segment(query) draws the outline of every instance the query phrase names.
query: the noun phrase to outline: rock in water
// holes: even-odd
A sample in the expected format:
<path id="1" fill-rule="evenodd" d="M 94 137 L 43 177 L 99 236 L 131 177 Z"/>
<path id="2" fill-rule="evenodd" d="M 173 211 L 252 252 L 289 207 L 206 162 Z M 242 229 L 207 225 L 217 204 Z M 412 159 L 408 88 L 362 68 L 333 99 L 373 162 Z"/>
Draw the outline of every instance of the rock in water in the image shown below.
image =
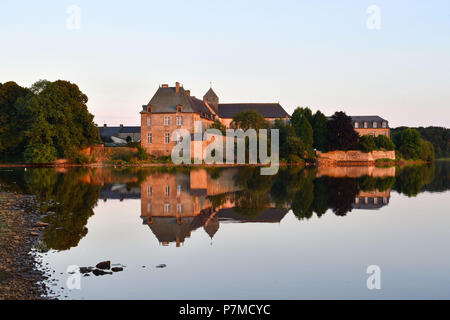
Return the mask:
<path id="1" fill-rule="evenodd" d="M 123 271 L 123 268 L 121 267 L 113 267 L 111 270 L 114 272 L 119 272 Z"/>
<path id="2" fill-rule="evenodd" d="M 165 264 L 161 264 L 157 266 L 155 267 L 157 268 L 165 268 L 168 266 Z"/>
<path id="3" fill-rule="evenodd" d="M 96 268 L 104 270 L 109 270 L 111 267 L 111 262 L 109 261 L 103 261 L 105 262 L 101 262 L 96 265 Z"/>
<path id="4" fill-rule="evenodd" d="M 111 275 L 112 275 L 112 272 L 107 272 L 102 270 L 96 269 L 93 272 L 93 274 L 96 276 Z"/>

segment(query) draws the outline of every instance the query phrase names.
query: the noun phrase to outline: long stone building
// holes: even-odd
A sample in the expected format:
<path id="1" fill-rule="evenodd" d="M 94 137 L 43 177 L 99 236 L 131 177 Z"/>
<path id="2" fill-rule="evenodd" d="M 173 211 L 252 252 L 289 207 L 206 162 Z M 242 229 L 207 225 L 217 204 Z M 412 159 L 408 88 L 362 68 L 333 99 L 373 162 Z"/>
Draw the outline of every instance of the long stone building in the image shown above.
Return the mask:
<path id="1" fill-rule="evenodd" d="M 141 113 L 141 144 L 149 154 L 160 156 L 169 156 L 177 141 L 171 141 L 173 131 L 179 129 L 185 129 L 192 134 L 199 130 L 194 126 L 201 121 L 203 131 L 207 129 L 217 120 L 228 128 L 232 121 L 233 116 L 240 112 L 245 111 L 254 110 L 260 113 L 268 122 L 273 122 L 277 119 L 289 120 L 289 115 L 279 103 L 240 103 L 224 104 L 219 102 L 219 98 L 211 87 L 201 100 L 191 95 L 190 91 L 185 89 L 177 82 L 173 88 L 166 85 L 160 86 L 148 104 L 143 106 Z"/>

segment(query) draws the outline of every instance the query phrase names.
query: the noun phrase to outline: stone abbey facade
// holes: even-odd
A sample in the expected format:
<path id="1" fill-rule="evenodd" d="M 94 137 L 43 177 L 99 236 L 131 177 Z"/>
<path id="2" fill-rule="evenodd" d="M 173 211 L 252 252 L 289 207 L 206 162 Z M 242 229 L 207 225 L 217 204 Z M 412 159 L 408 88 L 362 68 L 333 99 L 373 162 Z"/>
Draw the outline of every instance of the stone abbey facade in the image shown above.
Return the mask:
<path id="1" fill-rule="evenodd" d="M 243 111 L 253 110 L 259 112 L 268 122 L 273 122 L 277 119 L 289 120 L 289 115 L 279 103 L 240 103 L 224 104 L 219 102 L 219 98 L 211 87 L 201 100 L 191 95 L 190 91 L 185 89 L 177 82 L 174 88 L 167 85 L 160 86 L 151 100 L 147 105 L 144 105 L 141 112 L 141 144 L 149 154 L 159 156 L 170 156 L 172 149 L 176 144 L 176 141 L 171 141 L 173 131 L 179 129 L 185 129 L 192 134 L 199 129 L 194 126 L 200 122 L 202 125 L 202 130 L 206 130 L 217 120 L 229 128 L 234 115 Z"/>

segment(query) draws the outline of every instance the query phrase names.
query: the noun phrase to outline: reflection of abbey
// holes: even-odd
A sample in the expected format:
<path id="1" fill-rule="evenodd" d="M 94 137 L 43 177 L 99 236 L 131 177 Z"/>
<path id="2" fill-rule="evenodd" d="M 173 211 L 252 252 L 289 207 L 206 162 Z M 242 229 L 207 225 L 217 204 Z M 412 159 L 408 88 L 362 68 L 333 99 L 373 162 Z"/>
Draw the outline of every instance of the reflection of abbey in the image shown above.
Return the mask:
<path id="1" fill-rule="evenodd" d="M 141 210 L 140 215 L 144 224 L 148 226 L 158 240 L 159 244 L 166 245 L 173 243 L 179 246 L 197 230 L 204 230 L 212 239 L 219 230 L 220 224 L 232 222 L 245 223 L 280 223 L 290 210 L 290 206 L 277 207 L 270 197 L 261 210 L 253 215 L 248 213 L 252 208 L 239 208 L 239 203 L 241 188 L 236 185 L 236 178 L 240 170 L 236 168 L 230 168 L 211 173 L 203 169 L 185 171 L 176 173 L 160 172 L 153 172 L 140 182 L 135 175 L 131 180 L 124 180 L 123 184 L 117 182 L 118 177 L 110 178 L 105 171 L 96 172 L 97 181 L 89 181 L 96 184 L 105 182 L 100 195 L 104 200 L 113 199 L 124 201 L 128 199 L 141 199 Z M 328 177 L 338 179 L 346 178 L 355 179 L 362 177 L 382 178 L 395 176 L 395 168 L 377 168 L 355 167 L 349 168 L 341 167 L 331 171 L 319 170 L 317 177 Z M 390 189 L 383 191 L 376 190 L 370 191 L 361 191 L 354 196 L 352 208 L 367 210 L 380 208 L 389 204 L 390 196 Z M 111 184 L 107 181 L 117 181 Z"/>

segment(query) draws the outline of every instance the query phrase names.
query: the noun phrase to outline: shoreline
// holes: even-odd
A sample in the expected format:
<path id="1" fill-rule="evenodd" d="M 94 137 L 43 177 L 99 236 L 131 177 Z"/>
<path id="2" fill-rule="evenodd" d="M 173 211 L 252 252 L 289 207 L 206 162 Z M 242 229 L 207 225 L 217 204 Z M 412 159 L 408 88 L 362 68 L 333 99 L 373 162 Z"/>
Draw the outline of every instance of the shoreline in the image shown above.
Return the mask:
<path id="1" fill-rule="evenodd" d="M 34 209 L 39 201 L 35 196 L 18 194 L 2 191 L 0 191 L 0 258 L 2 262 L 0 265 L 0 300 L 45 300 L 49 292 L 47 286 L 43 283 L 48 278 L 45 273 L 43 266 L 37 261 L 33 250 L 40 242 L 42 238 L 42 230 L 47 225 L 40 221 L 42 217 L 38 211 Z"/>

